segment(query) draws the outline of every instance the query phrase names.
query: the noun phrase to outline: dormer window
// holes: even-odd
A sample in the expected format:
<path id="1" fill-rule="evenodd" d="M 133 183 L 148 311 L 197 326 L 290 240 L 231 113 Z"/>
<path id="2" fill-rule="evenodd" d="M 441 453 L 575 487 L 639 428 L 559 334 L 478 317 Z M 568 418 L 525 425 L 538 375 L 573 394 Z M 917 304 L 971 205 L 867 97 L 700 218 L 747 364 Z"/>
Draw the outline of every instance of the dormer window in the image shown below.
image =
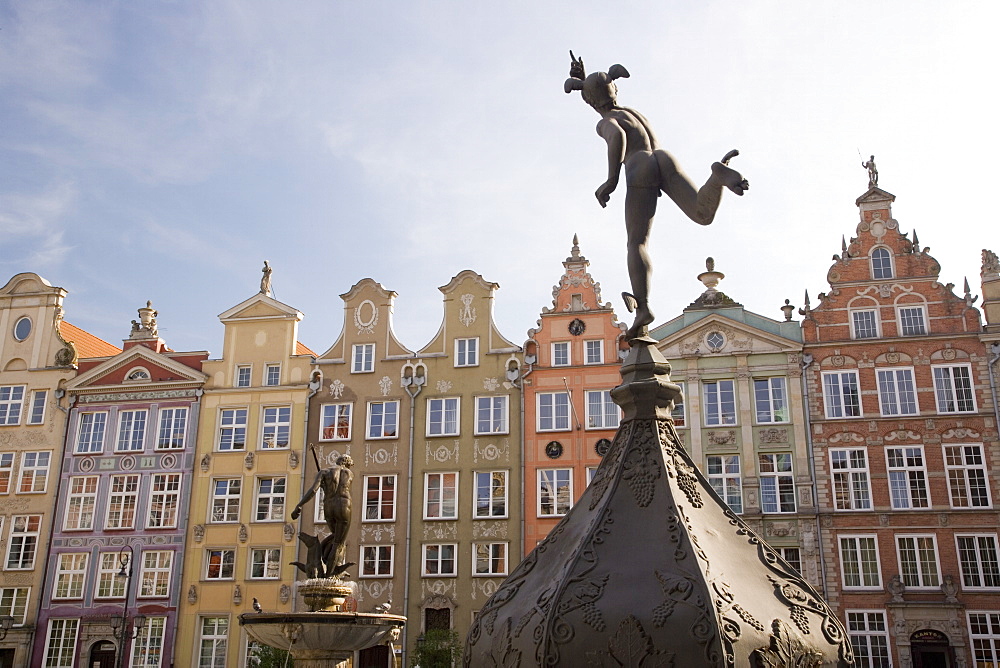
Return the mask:
<path id="1" fill-rule="evenodd" d="M 142 381 L 149 381 L 151 378 L 149 372 L 143 368 L 135 368 L 126 375 L 126 380 L 135 382 Z"/>
<path id="2" fill-rule="evenodd" d="M 887 249 L 879 247 L 872 250 L 871 257 L 872 275 L 874 279 L 889 279 L 893 278 L 892 261 L 891 254 Z"/>

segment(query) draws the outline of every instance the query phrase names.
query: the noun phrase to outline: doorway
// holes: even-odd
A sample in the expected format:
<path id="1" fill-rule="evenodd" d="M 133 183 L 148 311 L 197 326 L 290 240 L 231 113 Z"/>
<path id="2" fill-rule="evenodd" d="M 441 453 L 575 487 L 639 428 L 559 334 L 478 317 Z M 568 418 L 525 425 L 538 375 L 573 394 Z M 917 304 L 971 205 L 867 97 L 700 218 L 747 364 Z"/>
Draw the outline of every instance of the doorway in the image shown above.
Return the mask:
<path id="1" fill-rule="evenodd" d="M 92 646 L 88 668 L 115 668 L 116 649 L 114 644 L 108 641 L 101 641 Z"/>
<path id="2" fill-rule="evenodd" d="M 910 650 L 914 668 L 951 668 L 955 665 L 953 653 L 948 637 L 944 633 L 929 629 L 923 629 L 912 634 L 910 638 Z"/>

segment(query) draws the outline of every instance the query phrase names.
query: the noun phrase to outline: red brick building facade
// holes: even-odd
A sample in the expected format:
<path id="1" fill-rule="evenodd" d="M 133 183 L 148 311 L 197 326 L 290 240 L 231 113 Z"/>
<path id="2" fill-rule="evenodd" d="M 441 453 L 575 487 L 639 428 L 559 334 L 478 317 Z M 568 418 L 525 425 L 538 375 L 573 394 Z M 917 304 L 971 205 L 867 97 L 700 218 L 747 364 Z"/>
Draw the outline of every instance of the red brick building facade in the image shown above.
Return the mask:
<path id="1" fill-rule="evenodd" d="M 807 402 L 816 475 L 821 543 L 826 562 L 825 594 L 850 631 L 861 666 L 993 666 L 1000 657 L 1000 549 L 998 519 L 1000 453 L 987 350 L 981 338 L 980 316 L 967 287 L 963 298 L 939 280 L 940 266 L 920 245 L 916 233 L 902 234 L 890 208 L 895 196 L 873 186 L 857 200 L 861 219 L 854 238 L 844 244 L 828 273 L 830 292 L 820 294 L 817 307 L 802 309 Z"/>

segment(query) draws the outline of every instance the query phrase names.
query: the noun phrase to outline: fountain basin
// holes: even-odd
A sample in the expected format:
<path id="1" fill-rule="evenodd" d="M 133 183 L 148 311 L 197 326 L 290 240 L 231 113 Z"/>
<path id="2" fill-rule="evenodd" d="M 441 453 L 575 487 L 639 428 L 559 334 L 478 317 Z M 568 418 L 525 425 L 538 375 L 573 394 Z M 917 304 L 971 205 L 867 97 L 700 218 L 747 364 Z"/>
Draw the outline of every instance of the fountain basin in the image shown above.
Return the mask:
<path id="1" fill-rule="evenodd" d="M 348 612 L 324 612 L 266 613 L 244 613 L 239 616 L 239 622 L 253 640 L 270 646 L 289 651 L 299 667 L 308 668 L 325 668 L 334 666 L 352 656 L 353 652 L 394 640 L 405 623 L 407 617 L 387 614 Z"/>

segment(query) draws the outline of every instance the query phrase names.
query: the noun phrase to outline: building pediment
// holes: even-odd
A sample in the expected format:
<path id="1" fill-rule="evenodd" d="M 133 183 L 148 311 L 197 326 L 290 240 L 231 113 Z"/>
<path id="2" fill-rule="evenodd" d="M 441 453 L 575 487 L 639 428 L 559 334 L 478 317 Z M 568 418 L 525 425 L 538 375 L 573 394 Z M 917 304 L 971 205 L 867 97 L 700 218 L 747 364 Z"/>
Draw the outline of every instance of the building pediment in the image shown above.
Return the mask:
<path id="1" fill-rule="evenodd" d="M 259 292 L 252 297 L 229 309 L 218 316 L 221 321 L 225 323 L 243 320 L 265 320 L 288 319 L 301 320 L 303 315 L 300 311 Z"/>
<path id="2" fill-rule="evenodd" d="M 856 205 L 890 202 L 894 202 L 896 196 L 876 186 L 869 188 L 865 193 L 856 199 Z"/>
<path id="3" fill-rule="evenodd" d="M 801 350 L 801 343 L 757 328 L 719 314 L 714 313 L 671 334 L 660 341 L 657 346 L 667 358 L 695 356 L 755 354 L 796 351 Z"/>
<path id="4" fill-rule="evenodd" d="M 103 362 L 66 383 L 66 389 L 73 391 L 84 391 L 93 387 L 99 387 L 103 390 L 110 386 L 136 388 L 143 388 L 164 383 L 203 383 L 208 379 L 206 375 L 173 359 L 142 346 L 135 346 Z M 136 368 L 144 369 L 149 375 L 149 379 L 129 380 L 123 379 L 122 374 Z M 158 380 L 162 378 L 170 378 L 166 381 Z"/>

